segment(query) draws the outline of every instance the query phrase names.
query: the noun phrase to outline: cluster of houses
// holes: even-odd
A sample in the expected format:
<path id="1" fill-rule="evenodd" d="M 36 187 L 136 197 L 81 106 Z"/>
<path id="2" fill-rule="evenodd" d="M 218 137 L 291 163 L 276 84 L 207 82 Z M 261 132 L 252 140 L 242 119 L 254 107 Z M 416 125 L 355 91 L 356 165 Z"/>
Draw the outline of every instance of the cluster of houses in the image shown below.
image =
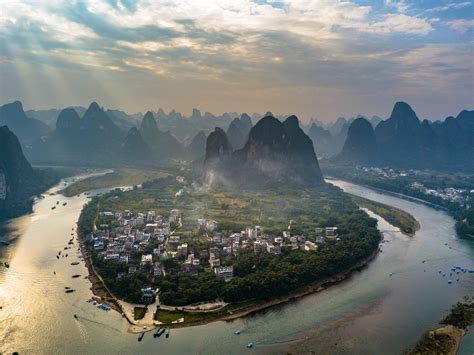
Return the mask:
<path id="1" fill-rule="evenodd" d="M 451 187 L 435 189 L 430 189 L 426 188 L 422 183 L 415 182 L 411 185 L 412 189 L 420 191 L 425 194 L 428 195 L 439 197 L 444 200 L 451 202 L 456 203 L 464 207 L 468 201 L 470 194 L 474 194 L 474 190 L 458 189 Z"/>
<path id="2" fill-rule="evenodd" d="M 226 234 L 218 231 L 218 222 L 213 220 L 208 221 L 202 218 L 198 219 L 196 225 L 198 232 L 194 238 L 202 238 L 206 243 L 193 243 L 189 239 L 175 235 L 175 228 L 181 227 L 181 214 L 179 210 L 172 209 L 167 218 L 152 211 L 145 213 L 134 213 L 128 210 L 117 212 L 104 211 L 99 213 L 99 225 L 96 232 L 87 236 L 87 240 L 99 257 L 106 261 L 118 261 L 128 265 L 128 274 L 139 272 L 145 273 L 155 280 L 166 274 L 164 266 L 160 261 L 162 257 L 174 259 L 182 271 L 196 277 L 200 271 L 208 270 L 216 274 L 219 279 L 226 282 L 235 277 L 231 259 L 238 255 L 241 249 L 251 249 L 255 255 L 266 253 L 280 255 L 282 248 L 301 249 L 307 251 L 316 250 L 319 244 L 323 243 L 327 240 L 338 240 L 337 227 L 317 228 L 315 232 L 317 238 L 311 242 L 302 235 L 291 235 L 290 231 L 284 231 L 281 236 L 270 235 L 263 232 L 261 226 L 249 227 L 239 233 Z M 127 273 L 120 272 L 116 278 L 124 277 Z M 148 299 L 150 295 L 148 291 L 143 294 Z"/>

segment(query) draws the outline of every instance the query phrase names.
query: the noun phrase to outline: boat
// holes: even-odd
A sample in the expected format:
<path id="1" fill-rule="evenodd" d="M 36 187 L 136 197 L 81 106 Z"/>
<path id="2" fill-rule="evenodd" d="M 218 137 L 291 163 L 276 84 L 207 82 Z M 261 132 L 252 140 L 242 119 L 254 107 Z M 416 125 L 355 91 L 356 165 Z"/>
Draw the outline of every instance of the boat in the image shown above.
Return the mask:
<path id="1" fill-rule="evenodd" d="M 161 328 L 162 327 L 158 327 L 158 329 L 157 327 L 154 333 L 153 336 L 155 339 L 157 337 L 159 332 L 160 332 Z"/>
<path id="2" fill-rule="evenodd" d="M 170 332 L 170 328 L 168 327 L 166 331 L 165 337 L 168 338 L 169 338 Z"/>
<path id="3" fill-rule="evenodd" d="M 72 262 L 71 265 L 78 265 L 81 263 L 77 262 Z"/>
<path id="4" fill-rule="evenodd" d="M 56 205 L 59 205 L 59 201 L 58 202 L 57 200 Z"/>
<path id="5" fill-rule="evenodd" d="M 389 276 L 393 276 L 393 273 L 390 273 Z"/>
<path id="6" fill-rule="evenodd" d="M 253 344 L 255 343 L 251 342 L 247 344 L 247 348 L 251 348 L 255 345 Z"/>
<path id="7" fill-rule="evenodd" d="M 56 209 L 56 206 L 54 206 L 51 208 L 52 210 Z"/>
<path id="8" fill-rule="evenodd" d="M 452 284 L 452 280 L 448 280 L 448 284 Z"/>
<path id="9" fill-rule="evenodd" d="M 4 262 L 4 266 L 7 268 L 11 267 L 9 266 L 11 265 L 7 262 Z"/>
<path id="10" fill-rule="evenodd" d="M 142 333 L 141 334 L 138 339 L 139 342 L 141 342 L 145 334 L 144 332 Z"/>
<path id="11" fill-rule="evenodd" d="M 240 329 L 238 329 L 234 331 L 235 336 L 236 335 L 240 335 L 241 333 Z"/>
<path id="12" fill-rule="evenodd" d="M 71 277 L 73 278 L 77 278 L 81 276 L 82 275 L 76 274 Z"/>
<path id="13" fill-rule="evenodd" d="M 69 289 L 64 292 L 69 293 L 75 292 L 75 290 L 73 289 Z"/>
<path id="14" fill-rule="evenodd" d="M 0 243 L 4 245 L 10 245 L 10 242 L 6 240 L 0 240 Z"/>
<path id="15" fill-rule="evenodd" d="M 78 318 L 76 314 L 74 314 L 74 318 L 77 319 L 78 319 Z"/>
<path id="16" fill-rule="evenodd" d="M 67 204 L 67 202 L 65 202 L 64 201 L 63 206 L 66 206 Z"/>

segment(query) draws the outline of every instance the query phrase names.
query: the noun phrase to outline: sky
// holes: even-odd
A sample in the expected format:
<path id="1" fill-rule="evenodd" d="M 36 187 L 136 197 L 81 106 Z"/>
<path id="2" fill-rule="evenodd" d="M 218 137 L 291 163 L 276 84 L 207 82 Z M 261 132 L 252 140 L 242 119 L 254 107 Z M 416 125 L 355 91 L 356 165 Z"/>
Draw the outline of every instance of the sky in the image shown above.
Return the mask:
<path id="1" fill-rule="evenodd" d="M 0 5 L 0 104 L 20 99 L 26 109 L 60 108 L 75 105 L 85 106 L 96 100 L 101 106 L 133 112 L 173 108 L 189 116 L 193 107 L 219 114 L 226 111 L 295 114 L 305 121 L 312 117 L 330 122 L 340 116 L 349 117 L 359 114 L 388 117 L 395 102 L 402 100 L 408 102 L 421 118 L 440 119 L 474 107 L 473 1 L 406 0 L 352 1 L 324 0 L 241 0 L 206 1 L 198 0 L 51 0 L 19 1 L 1 0 Z"/>

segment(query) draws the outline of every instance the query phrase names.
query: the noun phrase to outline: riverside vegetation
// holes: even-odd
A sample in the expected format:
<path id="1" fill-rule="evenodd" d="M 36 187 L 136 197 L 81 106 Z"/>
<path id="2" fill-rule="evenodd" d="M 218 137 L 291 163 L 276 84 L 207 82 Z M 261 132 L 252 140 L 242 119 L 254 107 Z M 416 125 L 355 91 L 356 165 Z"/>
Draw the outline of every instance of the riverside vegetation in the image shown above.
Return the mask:
<path id="1" fill-rule="evenodd" d="M 474 190 L 474 175 L 462 173 L 454 173 L 434 171 L 402 170 L 395 170 L 404 174 L 394 174 L 397 176 L 383 177 L 372 173 L 368 173 L 366 168 L 356 168 L 345 166 L 338 166 L 326 162 L 322 165 L 325 174 L 363 185 L 394 193 L 406 195 L 429 203 L 436 207 L 447 210 L 456 220 L 456 231 L 459 236 L 464 237 L 474 237 L 474 194 L 469 194 L 469 190 Z M 463 203 L 449 200 L 436 195 L 428 194 L 419 189 L 414 187 L 417 183 L 422 185 L 427 188 L 433 190 L 451 188 L 466 190 L 466 196 Z"/>
<path id="2" fill-rule="evenodd" d="M 241 248 L 236 254 L 222 257 L 222 265 L 233 266 L 234 276 L 229 282 L 220 281 L 210 269 L 206 257 L 200 258 L 202 267 L 195 278 L 182 270 L 183 257 L 172 257 L 166 254 L 154 257 L 166 270 L 166 276 L 159 278 L 153 277 L 149 266 L 140 267 L 140 257 L 158 247 L 157 242 L 151 242 L 143 252 L 133 251 L 130 255 L 129 263 L 105 260 L 87 243 L 94 265 L 108 286 L 116 296 L 131 302 L 140 302 L 141 289 L 145 287 L 157 287 L 161 288 L 160 301 L 165 305 L 180 306 L 222 298 L 226 303 L 237 304 L 259 302 L 290 294 L 299 288 L 312 284 L 350 268 L 377 251 L 380 235 L 376 227 L 377 222 L 356 206 L 352 199 L 338 188 L 328 184 L 312 188 L 295 188 L 285 185 L 273 190 L 208 190 L 195 184 L 184 185 L 171 176 L 146 183 L 140 188 L 125 192 L 117 190 L 93 199 L 84 207 L 79 220 L 79 232 L 83 237 L 94 230 L 95 226 L 111 225 L 111 220 L 99 215 L 99 211 L 114 211 L 129 210 L 134 212 L 153 210 L 158 214 L 166 214 L 171 209 L 179 209 L 182 214 L 182 225 L 173 225 L 174 235 L 181 237 L 180 242 L 188 243 L 188 250 L 198 257 L 201 251 L 212 247 L 212 240 L 208 234 L 200 232 L 196 222 L 198 218 L 218 221 L 217 232 L 224 235 L 239 232 L 249 226 L 259 225 L 265 234 L 279 236 L 290 227 L 291 235 L 304 235 L 307 240 L 316 242 L 316 228 L 337 226 L 339 239 L 319 244 L 316 250 L 308 251 L 283 247 L 279 255 L 268 253 L 255 254 L 251 248 Z M 136 265 L 138 271 L 117 279 L 118 273 L 126 273 L 130 265 Z"/>
<path id="3" fill-rule="evenodd" d="M 466 297 L 463 302 L 459 302 L 452 307 L 449 313 L 440 323 L 442 327 L 427 332 L 410 353 L 412 355 L 437 354 L 455 354 L 459 345 L 460 339 L 465 333 L 468 327 L 474 325 L 474 299 L 471 297 Z"/>

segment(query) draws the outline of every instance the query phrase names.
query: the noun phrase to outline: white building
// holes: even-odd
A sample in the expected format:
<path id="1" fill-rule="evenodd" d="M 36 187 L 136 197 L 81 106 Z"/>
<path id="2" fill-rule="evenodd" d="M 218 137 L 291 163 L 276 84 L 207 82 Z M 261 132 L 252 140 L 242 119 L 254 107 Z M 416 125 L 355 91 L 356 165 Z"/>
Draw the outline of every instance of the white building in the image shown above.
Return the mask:
<path id="1" fill-rule="evenodd" d="M 216 267 L 214 270 L 215 273 L 220 280 L 224 280 L 226 282 L 230 281 L 233 277 L 233 266 L 230 266 L 226 267 Z"/>

